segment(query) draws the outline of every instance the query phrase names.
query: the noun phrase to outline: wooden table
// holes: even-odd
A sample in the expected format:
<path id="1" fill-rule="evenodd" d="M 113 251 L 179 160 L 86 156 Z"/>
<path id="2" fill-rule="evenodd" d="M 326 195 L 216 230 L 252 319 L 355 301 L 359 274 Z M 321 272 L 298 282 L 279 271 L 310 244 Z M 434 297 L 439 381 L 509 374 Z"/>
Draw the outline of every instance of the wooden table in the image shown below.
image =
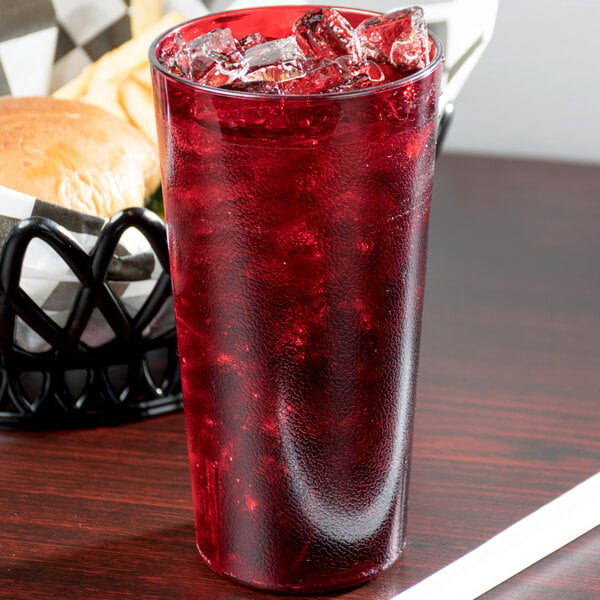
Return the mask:
<path id="1" fill-rule="evenodd" d="M 600 167 L 446 156 L 439 163 L 432 222 L 409 515 L 409 542 L 403 559 L 369 585 L 324 598 L 384 600 L 446 564 L 600 469 Z M 253 600 L 279 597 L 247 590 L 219 578 L 203 565 L 195 550 L 182 415 L 177 414 L 113 428 L 37 433 L 1 431 L 2 481 L 0 487 L 0 599 L 169 599 Z M 594 531 L 485 595 L 485 600 L 598 600 L 600 596 L 600 530 Z"/>

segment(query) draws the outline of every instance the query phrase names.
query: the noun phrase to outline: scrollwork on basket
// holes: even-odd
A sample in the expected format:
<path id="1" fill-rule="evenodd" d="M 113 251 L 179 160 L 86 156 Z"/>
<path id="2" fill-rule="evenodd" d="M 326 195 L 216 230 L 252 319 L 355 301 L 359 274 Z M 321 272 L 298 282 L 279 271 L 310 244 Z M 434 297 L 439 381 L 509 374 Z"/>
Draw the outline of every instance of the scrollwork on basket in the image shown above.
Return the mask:
<path id="1" fill-rule="evenodd" d="M 123 422 L 181 409 L 181 394 L 172 305 L 165 225 L 155 214 L 146 209 L 128 209 L 115 215 L 103 228 L 92 250 L 88 253 L 66 229 L 46 217 L 29 217 L 13 227 L 0 253 L 0 426 L 51 428 Z M 37 239 L 50 246 L 73 274 L 76 287 L 71 306 L 62 322 L 58 322 L 32 298 L 22 285 L 23 262 L 28 246 Z M 124 302 L 122 293 L 128 283 L 110 281 L 109 274 L 114 263 L 116 250 L 123 235 L 131 227 L 145 236 L 157 264 L 151 290 L 133 315 Z M 100 321 L 110 330 L 110 339 L 97 345 L 89 340 L 91 320 Z M 19 330 L 27 330 L 43 343 L 41 351 L 32 352 L 19 341 Z"/>

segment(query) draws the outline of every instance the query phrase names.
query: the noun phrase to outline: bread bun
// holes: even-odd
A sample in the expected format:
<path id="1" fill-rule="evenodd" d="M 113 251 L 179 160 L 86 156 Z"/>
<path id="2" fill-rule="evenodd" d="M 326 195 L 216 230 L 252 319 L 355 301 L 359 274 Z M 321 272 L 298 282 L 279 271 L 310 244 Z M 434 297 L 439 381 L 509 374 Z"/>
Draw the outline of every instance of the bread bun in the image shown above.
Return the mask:
<path id="1" fill-rule="evenodd" d="M 157 151 L 134 127 L 100 108 L 77 101 L 42 97 L 17 98 L 5 97 L 0 99 L 0 184 L 62 206 L 83 212 L 108 217 L 126 207 L 143 205 L 145 199 L 157 189 L 160 179 Z"/>

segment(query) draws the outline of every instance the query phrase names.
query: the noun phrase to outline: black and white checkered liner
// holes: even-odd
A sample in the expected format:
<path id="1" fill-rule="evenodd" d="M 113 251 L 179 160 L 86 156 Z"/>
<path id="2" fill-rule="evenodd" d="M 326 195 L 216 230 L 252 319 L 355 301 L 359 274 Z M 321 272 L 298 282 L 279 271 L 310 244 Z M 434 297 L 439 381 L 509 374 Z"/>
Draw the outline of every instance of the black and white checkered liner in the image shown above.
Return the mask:
<path id="1" fill-rule="evenodd" d="M 127 0 L 103 0 L 99 2 L 88 0 L 21 0 L 17 2 L 4 3 L 0 39 L 0 94 L 25 95 L 44 95 L 59 87 L 75 76 L 88 64 L 94 61 L 105 52 L 127 40 L 130 36 Z"/>
<path id="2" fill-rule="evenodd" d="M 118 46 L 130 38 L 129 0 L 19 0 L 3 2 L 0 11 L 0 95 L 26 96 L 31 95 L 47 95 L 62 86 L 80 73 L 84 67 L 93 62 L 108 51 Z M 166 10 L 175 10 L 186 16 L 190 17 L 209 12 L 201 0 L 168 0 L 163 3 Z"/>

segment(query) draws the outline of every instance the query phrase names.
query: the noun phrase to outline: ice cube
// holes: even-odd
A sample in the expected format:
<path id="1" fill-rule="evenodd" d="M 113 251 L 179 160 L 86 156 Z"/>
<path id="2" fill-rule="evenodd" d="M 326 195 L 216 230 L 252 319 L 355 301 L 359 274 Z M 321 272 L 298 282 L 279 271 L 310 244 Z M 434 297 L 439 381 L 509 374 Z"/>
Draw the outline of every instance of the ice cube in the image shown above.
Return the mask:
<path id="1" fill-rule="evenodd" d="M 290 36 L 285 38 L 275 40 L 256 45 L 250 48 L 246 51 L 245 58 L 248 63 L 250 70 L 265 66 L 305 58 L 299 47 L 295 37 Z"/>
<path id="2" fill-rule="evenodd" d="M 383 75 L 381 71 L 369 64 L 357 64 L 353 62 L 351 57 L 340 60 L 330 61 L 325 59 L 305 62 L 306 71 L 302 76 L 284 81 L 280 81 L 277 86 L 281 94 L 309 94 L 328 93 L 363 89 L 375 85 L 372 75 L 379 81 Z"/>
<path id="3" fill-rule="evenodd" d="M 347 78 L 344 70 L 339 64 L 325 60 L 321 60 L 307 70 L 303 76 L 280 82 L 279 87 L 282 93 L 291 94 L 313 94 L 323 92 L 336 85 L 340 84 Z"/>
<path id="4" fill-rule="evenodd" d="M 258 81 L 268 81 L 275 82 L 303 76 L 306 72 L 306 61 L 300 60 L 291 60 L 283 62 L 272 64 L 262 67 L 249 73 L 243 77 L 243 81 L 247 82 Z"/>
<path id="5" fill-rule="evenodd" d="M 352 72 L 336 61 L 331 62 L 324 59 L 307 64 L 308 68 L 303 76 L 281 82 L 277 85 L 281 93 L 288 94 L 311 94 L 337 92 L 369 87 L 374 84 L 367 74 L 356 71 Z"/>
<path id="6" fill-rule="evenodd" d="M 212 67 L 201 76 L 193 78 L 195 81 L 204 85 L 215 87 L 220 87 L 238 80 L 245 73 L 245 69 L 234 69 L 230 70 L 223 65 L 218 63 L 212 63 Z"/>
<path id="7" fill-rule="evenodd" d="M 255 32 L 247 35 L 240 39 L 239 42 L 241 47 L 244 51 L 254 46 L 265 43 L 267 41 L 265 37 L 259 32 Z"/>
<path id="8" fill-rule="evenodd" d="M 186 49 L 186 42 L 178 31 L 173 35 L 168 37 L 162 47 L 159 59 L 162 64 L 171 72 L 176 75 L 184 77 L 188 76 L 190 72 L 190 61 Z"/>
<path id="9" fill-rule="evenodd" d="M 319 58 L 334 58 L 350 53 L 353 40 L 353 29 L 349 22 L 337 11 L 331 8 L 316 8 L 307 12 L 296 20 L 293 25 L 293 31 L 300 48 L 305 54 Z"/>
<path id="10" fill-rule="evenodd" d="M 358 25 L 355 31 L 353 52 L 356 60 L 372 59 L 378 61 L 387 62 L 403 72 L 412 72 L 422 68 L 429 64 L 429 47 L 427 27 L 422 7 L 411 7 L 367 19 Z"/>
<path id="11" fill-rule="evenodd" d="M 187 49 L 190 54 L 197 54 L 210 58 L 216 62 L 239 62 L 243 57 L 240 44 L 233 36 L 230 28 L 221 29 L 217 28 L 192 40 L 187 43 Z"/>
<path id="12" fill-rule="evenodd" d="M 366 75 L 373 84 L 382 83 L 386 78 L 384 73 L 379 64 L 372 60 L 366 60 L 362 62 L 357 62 L 351 54 L 337 58 L 336 61 L 350 76 Z"/>
<path id="13" fill-rule="evenodd" d="M 233 36 L 230 28 L 216 29 L 190 41 L 186 45 L 186 50 L 190 63 L 190 75 L 195 81 L 208 85 L 221 85 L 242 76 L 248 69 L 240 44 Z"/>

